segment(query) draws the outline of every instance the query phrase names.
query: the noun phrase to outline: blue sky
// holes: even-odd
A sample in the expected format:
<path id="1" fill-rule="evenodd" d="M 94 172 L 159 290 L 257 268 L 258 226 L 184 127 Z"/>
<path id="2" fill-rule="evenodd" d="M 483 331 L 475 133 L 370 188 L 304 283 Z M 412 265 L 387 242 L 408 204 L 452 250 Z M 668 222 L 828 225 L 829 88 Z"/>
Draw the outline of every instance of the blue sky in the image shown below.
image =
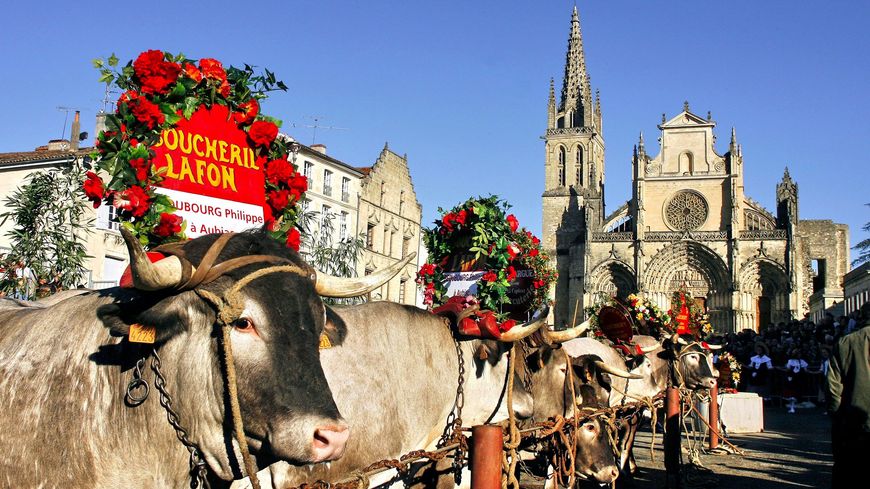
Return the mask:
<path id="1" fill-rule="evenodd" d="M 320 125 L 347 128 L 318 130 L 317 141 L 327 144 L 331 155 L 357 166 L 370 166 L 387 140 L 398 153 L 407 153 L 425 222 L 434 220 L 437 206 L 449 207 L 472 195 L 496 193 L 512 202 L 520 222 L 539 233 L 543 184 L 543 145 L 549 77 L 561 82 L 573 1 L 311 1 L 283 2 L 151 2 L 131 4 L 82 2 L 13 3 L 4 7 L 4 29 L 0 31 L 2 114 L 0 118 L 0 152 L 29 150 L 61 135 L 65 116 L 56 106 L 82 107 L 85 129 L 90 131 L 104 91 L 89 60 L 114 53 L 126 61 L 146 49 L 161 49 L 194 57 L 214 57 L 228 64 L 251 64 L 272 69 L 291 89 L 268 99 L 263 110 L 285 121 L 284 130 L 310 145 L 313 130 L 289 124 L 311 125 L 316 115 Z M 670 1 L 586 1 L 578 1 L 588 68 L 594 88 L 601 90 L 606 146 L 607 210 L 615 209 L 630 196 L 630 155 L 639 131 L 645 132 L 648 152 L 656 153 L 657 122 L 679 112 L 685 99 L 700 116 L 710 110 L 717 124 L 718 150 L 724 152 L 732 125 L 744 150 L 746 193 L 773 211 L 775 186 L 786 164 L 799 185 L 801 218 L 828 218 L 849 224 L 852 244 L 868 236 L 859 229 L 870 218 L 867 156 L 870 152 L 870 31 L 866 26 L 870 3 L 849 1 L 814 2 L 737 0 L 726 2 Z"/>

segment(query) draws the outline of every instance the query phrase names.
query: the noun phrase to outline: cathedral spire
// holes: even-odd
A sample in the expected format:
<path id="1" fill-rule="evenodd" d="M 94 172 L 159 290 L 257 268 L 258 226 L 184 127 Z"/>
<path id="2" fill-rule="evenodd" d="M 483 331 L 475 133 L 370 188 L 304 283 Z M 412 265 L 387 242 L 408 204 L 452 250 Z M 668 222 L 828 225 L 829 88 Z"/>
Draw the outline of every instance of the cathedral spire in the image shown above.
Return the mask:
<path id="1" fill-rule="evenodd" d="M 736 132 L 735 128 L 732 126 L 731 132 L 731 136 L 729 148 L 732 153 L 736 154 L 737 149 L 737 145 Z M 787 173 L 787 168 L 786 171 Z"/>
<path id="2" fill-rule="evenodd" d="M 571 26 L 560 104 L 560 112 L 570 111 L 580 113 L 589 111 L 585 105 L 589 104 L 591 109 L 590 91 L 588 75 L 586 69 L 585 58 L 578 11 L 575 5 L 572 15 Z M 582 116 L 578 119 L 579 125 L 584 125 Z"/>
<path id="3" fill-rule="evenodd" d="M 645 147 L 643 133 L 641 130 L 639 137 L 639 141 L 637 146 L 639 154 L 645 154 Z"/>

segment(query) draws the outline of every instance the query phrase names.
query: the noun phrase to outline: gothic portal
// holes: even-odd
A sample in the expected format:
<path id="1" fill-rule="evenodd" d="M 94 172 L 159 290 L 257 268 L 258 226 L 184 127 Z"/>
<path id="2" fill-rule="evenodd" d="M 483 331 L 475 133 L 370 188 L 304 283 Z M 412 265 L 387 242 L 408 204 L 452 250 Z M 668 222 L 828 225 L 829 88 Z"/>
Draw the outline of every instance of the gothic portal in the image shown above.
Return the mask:
<path id="1" fill-rule="evenodd" d="M 553 258 L 559 277 L 554 293 L 554 323 L 563 325 L 602 295 L 623 297 L 640 291 L 667 309 L 673 292 L 684 285 L 699 304 L 707 309 L 714 327 L 723 332 L 759 328 L 827 309 L 842 300 L 842 277 L 848 270 L 848 227 L 828 220 L 798 220 L 798 190 L 787 169 L 776 189 L 777 210 L 773 213 L 744 194 L 744 162 L 734 129 L 721 155 L 716 147 L 715 120 L 692 113 L 688 102 L 671 118 L 661 115 L 658 155 L 648 154 L 642 133 L 630 159 L 633 171 L 631 199 L 609 214 L 604 211 L 605 149 L 599 93 L 593 95 L 585 60 L 579 17 L 576 7 L 573 12 L 560 99 L 551 79 L 545 137 L 545 191 L 543 195 L 543 244 Z"/>

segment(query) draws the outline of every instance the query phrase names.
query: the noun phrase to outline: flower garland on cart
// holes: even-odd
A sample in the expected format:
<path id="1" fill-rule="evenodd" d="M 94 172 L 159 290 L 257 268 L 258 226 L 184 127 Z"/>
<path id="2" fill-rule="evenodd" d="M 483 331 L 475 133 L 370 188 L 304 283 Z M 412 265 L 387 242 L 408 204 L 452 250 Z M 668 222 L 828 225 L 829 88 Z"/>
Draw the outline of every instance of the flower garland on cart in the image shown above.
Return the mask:
<path id="1" fill-rule="evenodd" d="M 157 50 L 142 52 L 135 60 L 119 68 L 117 56 L 94 60 L 94 65 L 102 74 L 100 81 L 115 85 L 123 92 L 117 102 L 116 110 L 106 116 L 106 130 L 100 132 L 83 187 L 84 193 L 96 208 L 103 203 L 115 207 L 123 226 L 130 230 L 146 248 L 186 239 L 186 226 L 171 198 L 154 190 L 167 177 L 165 168 L 155 168 L 156 147 L 161 145 L 164 131 L 202 111 L 216 114 L 246 133 L 255 161 L 246 162 L 249 168 L 261 169 L 265 174 L 265 200 L 262 204 L 264 224 L 273 237 L 298 250 L 301 236 L 295 226 L 299 212 L 296 205 L 303 197 L 308 185 L 307 180 L 288 159 L 288 142 L 278 136 L 280 121 L 260 113 L 260 103 L 269 91 L 287 89 L 269 70 L 257 75 L 251 66 L 225 68 L 218 60 L 207 58 L 195 60 Z"/>
<path id="2" fill-rule="evenodd" d="M 416 280 L 423 288 L 425 305 L 437 312 L 445 307 L 458 311 L 476 311 L 461 319 L 459 326 L 461 334 L 498 338 L 530 313 L 550 304 L 549 289 L 558 276 L 550 265 L 550 258 L 542 251 L 540 239 L 521 226 L 515 216 L 508 213 L 510 205 L 495 196 L 472 198 L 448 211 L 438 208 L 442 218 L 435 221 L 433 228 L 424 230 L 423 239 L 429 253 L 427 263 L 421 266 Z"/>

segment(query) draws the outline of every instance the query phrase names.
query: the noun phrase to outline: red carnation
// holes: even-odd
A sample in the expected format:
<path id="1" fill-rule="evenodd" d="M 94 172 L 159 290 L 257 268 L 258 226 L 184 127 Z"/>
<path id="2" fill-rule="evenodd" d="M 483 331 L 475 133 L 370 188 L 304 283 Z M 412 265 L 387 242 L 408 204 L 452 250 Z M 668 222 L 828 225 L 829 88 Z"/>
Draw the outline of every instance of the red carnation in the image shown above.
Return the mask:
<path id="1" fill-rule="evenodd" d="M 208 58 L 204 58 L 199 60 L 199 67 L 203 76 L 208 79 L 212 79 L 216 80 L 225 81 L 227 75 L 221 63 L 214 59 Z"/>
<path id="2" fill-rule="evenodd" d="M 154 229 L 153 234 L 160 237 L 168 237 L 181 232 L 181 226 L 183 219 L 178 215 L 164 212 L 160 214 L 160 220 L 158 225 Z"/>
<path id="3" fill-rule="evenodd" d="M 506 272 L 506 278 L 508 282 L 509 282 L 513 281 L 516 277 L 516 271 L 514 267 L 512 266 L 508 266 Z"/>
<path id="4" fill-rule="evenodd" d="M 135 217 L 141 217 L 149 210 L 149 197 L 144 189 L 139 186 L 133 186 L 120 192 L 115 192 L 113 205 L 117 208 L 130 213 Z"/>
<path id="5" fill-rule="evenodd" d="M 278 128 L 274 123 L 267 121 L 255 121 L 251 126 L 248 132 L 249 137 L 257 146 L 269 146 L 277 136 L 278 132 Z"/>
<path id="6" fill-rule="evenodd" d="M 94 208 L 98 208 L 104 195 L 104 187 L 101 178 L 95 173 L 89 170 L 86 174 L 86 179 L 83 185 L 84 192 L 88 199 L 92 201 Z"/>
<path id="7" fill-rule="evenodd" d="M 519 226 L 518 220 L 516 218 L 513 214 L 511 214 L 507 216 L 506 220 L 510 227 L 511 231 L 512 232 L 516 232 Z"/>
<path id="8" fill-rule="evenodd" d="M 419 276 L 423 277 L 428 276 L 432 276 L 435 272 L 435 268 L 434 264 L 427 263 L 423 265 L 422 266 L 419 272 Z"/>
<path id="9" fill-rule="evenodd" d="M 292 194 L 298 199 L 307 191 L 308 187 L 307 177 L 303 175 L 297 173 L 286 183 L 290 188 Z"/>
<path id="10" fill-rule="evenodd" d="M 494 272 L 490 271 L 486 273 L 485 273 L 482 278 L 484 281 L 492 283 L 493 282 L 497 281 L 498 279 L 497 275 Z"/>
<path id="11" fill-rule="evenodd" d="M 301 241 L 301 237 L 299 231 L 295 228 L 291 228 L 287 234 L 286 245 L 298 252 L 300 247 Z"/>
<path id="12" fill-rule="evenodd" d="M 442 218 L 442 225 L 444 229 L 448 232 L 452 232 L 454 228 L 453 223 L 456 217 L 456 215 L 452 213 L 446 213 Z"/>
<path id="13" fill-rule="evenodd" d="M 220 87 L 219 85 L 218 91 L 224 98 L 229 97 L 230 92 L 231 88 L 227 80 L 226 79 L 222 81 Z"/>
<path id="14" fill-rule="evenodd" d="M 193 80 L 198 83 L 203 80 L 203 76 L 199 69 L 194 65 L 190 63 L 186 63 L 183 68 L 185 75 Z"/>
<path id="15" fill-rule="evenodd" d="M 158 50 L 150 50 L 141 53 L 133 63 L 134 73 L 141 87 L 142 92 L 152 94 L 163 94 L 168 91 L 168 87 L 176 81 L 182 68 L 176 63 L 165 61 L 163 52 Z"/>
<path id="16" fill-rule="evenodd" d="M 238 106 L 239 112 L 233 114 L 233 118 L 236 123 L 240 125 L 247 125 L 254 121 L 259 112 L 259 105 L 256 99 L 251 99 L 247 102 L 243 103 Z"/>
<path id="17" fill-rule="evenodd" d="M 520 254 L 521 250 L 517 244 L 515 243 L 511 243 L 507 246 L 506 250 L 509 256 L 509 261 L 513 260 Z"/>
<path id="18" fill-rule="evenodd" d="M 275 211 L 279 213 L 283 211 L 288 205 L 290 201 L 290 192 L 287 190 L 279 190 L 277 191 L 269 191 L 267 199 L 270 205 Z"/>
<path id="19" fill-rule="evenodd" d="M 533 248 L 528 251 L 528 255 L 531 257 L 536 257 L 539 255 L 539 251 L 537 248 Z"/>
<path id="20" fill-rule="evenodd" d="M 136 172 L 136 176 L 137 180 L 143 182 L 147 181 L 150 171 L 151 167 L 151 160 L 144 158 L 137 158 L 129 160 L 129 163 L 132 169 Z"/>
<path id="21" fill-rule="evenodd" d="M 165 121 L 165 117 L 159 106 L 142 97 L 138 97 L 128 103 L 134 115 L 138 121 L 146 125 L 149 129 L 153 129 L 157 126 L 163 124 Z"/>
<path id="22" fill-rule="evenodd" d="M 279 185 L 283 183 L 289 183 L 289 181 L 294 175 L 295 171 L 292 165 L 285 159 L 280 159 L 276 160 L 273 160 L 267 163 L 265 171 L 267 180 L 275 185 Z"/>
<path id="23" fill-rule="evenodd" d="M 454 219 L 457 224 L 465 226 L 464 225 L 466 224 L 466 220 L 467 214 L 465 210 L 461 210 L 455 215 Z"/>

